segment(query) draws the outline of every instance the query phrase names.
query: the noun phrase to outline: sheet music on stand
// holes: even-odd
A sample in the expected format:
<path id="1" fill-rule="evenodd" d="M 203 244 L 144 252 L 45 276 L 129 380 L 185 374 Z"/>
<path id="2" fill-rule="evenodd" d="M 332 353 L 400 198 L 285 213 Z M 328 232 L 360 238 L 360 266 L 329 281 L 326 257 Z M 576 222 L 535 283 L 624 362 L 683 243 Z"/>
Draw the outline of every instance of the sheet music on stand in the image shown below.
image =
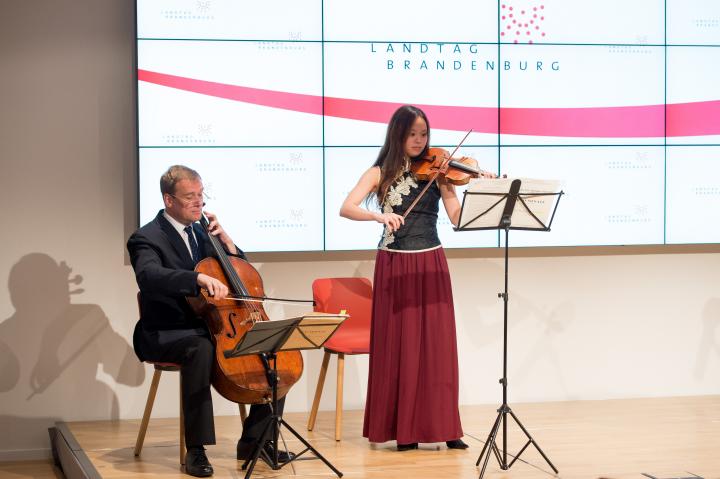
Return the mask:
<path id="1" fill-rule="evenodd" d="M 510 178 L 500 178 L 496 179 L 479 179 L 472 181 L 465 193 L 463 199 L 461 213 L 458 223 L 457 230 L 474 230 L 497 229 L 500 224 L 505 206 L 508 200 L 508 192 L 514 179 Z M 516 204 L 513 210 L 511 225 L 510 229 L 547 230 L 552 221 L 559 197 L 562 193 L 560 181 L 538 179 L 520 178 L 521 184 L 517 200 L 521 204 Z M 472 201 L 468 201 L 468 196 L 472 196 Z"/>
<path id="2" fill-rule="evenodd" d="M 316 312 L 310 313 L 300 318 L 300 322 L 288 338 L 283 346 L 282 350 L 300 350 L 320 348 L 328 340 L 341 324 L 344 320 L 348 318 L 349 314 L 333 314 Z"/>
<path id="3" fill-rule="evenodd" d="M 243 355 L 258 354 L 270 351 L 274 352 L 313 349 L 320 348 L 334 333 L 343 321 L 350 316 L 346 314 L 333 314 L 317 312 L 312 312 L 303 316 L 281 320 L 263 321 L 256 322 L 252 327 L 235 346 L 233 349 L 223 351 L 224 357 L 229 358 Z"/>

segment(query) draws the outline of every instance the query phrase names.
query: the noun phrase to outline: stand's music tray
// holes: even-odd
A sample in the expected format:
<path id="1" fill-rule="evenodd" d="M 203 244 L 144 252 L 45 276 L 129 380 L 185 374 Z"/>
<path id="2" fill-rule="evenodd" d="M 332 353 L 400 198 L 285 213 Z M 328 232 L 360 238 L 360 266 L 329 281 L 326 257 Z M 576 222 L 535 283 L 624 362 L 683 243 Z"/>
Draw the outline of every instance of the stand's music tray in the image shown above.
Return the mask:
<path id="1" fill-rule="evenodd" d="M 492 179 L 475 181 L 465 193 L 456 231 L 485 230 L 496 229 L 505 231 L 505 290 L 497 295 L 504 300 L 503 333 L 503 377 L 499 380 L 503 390 L 503 403 L 497 410 L 498 414 L 476 463 L 484 462 L 478 478 L 483 478 L 491 453 L 495 456 L 502 470 L 508 470 L 531 443 L 557 475 L 558 471 L 508 405 L 507 398 L 508 314 L 508 283 L 509 229 L 526 230 L 549 231 L 561 196 L 560 184 L 556 181 L 524 179 Z M 507 449 L 507 419 L 508 413 L 526 436 L 527 442 L 508 464 Z M 502 454 L 497 445 L 497 435 L 502 424 Z"/>
<path id="2" fill-rule="evenodd" d="M 310 313 L 305 316 L 283 320 L 265 321 L 258 321 L 248 330 L 234 348 L 223 351 L 225 358 L 231 358 L 246 355 L 259 355 L 264 365 L 268 382 L 272 389 L 272 415 L 258 441 L 251 457 L 244 462 L 242 469 L 248 469 L 244 479 L 249 479 L 258 460 L 262 456 L 273 470 L 277 470 L 296 460 L 309 451 L 324 462 L 339 478 L 343 475 L 306 440 L 291 427 L 277 412 L 277 353 L 283 351 L 293 351 L 320 348 L 334 333 L 343 321 L 349 316 L 345 314 Z M 278 439 L 281 425 L 285 427 L 306 447 L 287 462 L 280 463 L 278 457 L 279 448 Z M 268 441 L 271 445 L 271 456 L 266 452 L 265 446 Z"/>
<path id="3" fill-rule="evenodd" d="M 456 231 L 499 229 L 530 230 L 549 231 L 561 196 L 565 193 L 560 190 L 560 182 L 551 180 L 498 178 L 500 179 L 483 179 L 474 181 L 464 194 L 460 216 Z M 520 208 L 515 204 L 520 201 Z"/>
<path id="4" fill-rule="evenodd" d="M 340 325 L 350 315 L 344 314 L 310 313 L 304 316 L 282 320 L 258 321 L 251 327 L 233 349 L 223 351 L 225 358 L 231 358 L 246 355 L 285 351 L 316 349 L 321 347 L 334 333 Z"/>

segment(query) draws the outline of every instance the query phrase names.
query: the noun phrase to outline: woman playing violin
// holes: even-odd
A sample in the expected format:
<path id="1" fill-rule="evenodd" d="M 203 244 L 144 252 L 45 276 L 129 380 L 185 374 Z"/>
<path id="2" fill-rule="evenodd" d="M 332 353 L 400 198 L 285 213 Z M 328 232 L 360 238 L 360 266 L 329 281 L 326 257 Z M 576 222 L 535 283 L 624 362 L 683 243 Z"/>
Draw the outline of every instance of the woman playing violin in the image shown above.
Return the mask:
<path id="1" fill-rule="evenodd" d="M 458 407 L 458 364 L 453 302 L 448 266 L 437 232 L 437 222 L 440 198 L 451 223 L 457 224 L 461 208 L 454 185 L 440 175 L 429 185 L 411 172 L 413 162 L 423 161 L 428 152 L 430 125 L 425 113 L 416 107 L 406 105 L 399 108 L 393 115 L 388 126 L 385 142 L 373 166 L 363 174 L 342 205 L 339 215 L 356 221 L 377 221 L 385 226 L 378 248 L 375 266 L 369 376 L 363 435 L 373 442 L 397 441 L 397 449 L 403 451 L 417 448 L 419 443 L 445 442 L 449 448 L 465 449 Z M 376 200 L 382 212 L 374 212 L 360 206 Z M 408 215 L 404 214 L 426 185 L 427 189 Z"/>

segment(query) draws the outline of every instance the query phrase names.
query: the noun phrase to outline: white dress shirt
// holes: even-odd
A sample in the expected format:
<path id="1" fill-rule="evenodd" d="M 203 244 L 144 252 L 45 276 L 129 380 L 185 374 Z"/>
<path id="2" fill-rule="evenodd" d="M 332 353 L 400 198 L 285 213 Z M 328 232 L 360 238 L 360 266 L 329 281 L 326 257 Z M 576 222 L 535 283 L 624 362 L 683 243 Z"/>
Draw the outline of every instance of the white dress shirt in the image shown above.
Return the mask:
<path id="1" fill-rule="evenodd" d="M 186 226 L 181 223 L 172 217 L 165 211 L 163 211 L 163 215 L 168 221 L 177 231 L 180 235 L 184 242 L 187 248 L 191 258 L 192 258 L 192 251 L 190 247 L 189 239 L 188 235 L 185 230 Z M 199 244 L 193 230 L 193 237 L 198 245 Z"/>

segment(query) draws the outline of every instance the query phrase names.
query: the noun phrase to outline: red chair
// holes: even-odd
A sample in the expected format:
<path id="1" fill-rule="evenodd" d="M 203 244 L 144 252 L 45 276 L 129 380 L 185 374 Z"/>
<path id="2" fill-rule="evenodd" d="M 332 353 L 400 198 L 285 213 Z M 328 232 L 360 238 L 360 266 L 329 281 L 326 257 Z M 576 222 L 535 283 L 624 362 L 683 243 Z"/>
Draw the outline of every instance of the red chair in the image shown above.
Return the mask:
<path id="1" fill-rule="evenodd" d="M 335 426 L 335 441 L 341 441 L 342 425 L 344 360 L 345 355 L 369 354 L 372 301 L 372 284 L 367 278 L 323 278 L 314 281 L 312 287 L 315 304 L 315 311 L 331 313 L 338 313 L 345 309 L 349 316 L 335 333 L 324 345 L 324 355 L 307 429 L 311 431 L 314 427 L 331 353 L 338 355 Z"/>

